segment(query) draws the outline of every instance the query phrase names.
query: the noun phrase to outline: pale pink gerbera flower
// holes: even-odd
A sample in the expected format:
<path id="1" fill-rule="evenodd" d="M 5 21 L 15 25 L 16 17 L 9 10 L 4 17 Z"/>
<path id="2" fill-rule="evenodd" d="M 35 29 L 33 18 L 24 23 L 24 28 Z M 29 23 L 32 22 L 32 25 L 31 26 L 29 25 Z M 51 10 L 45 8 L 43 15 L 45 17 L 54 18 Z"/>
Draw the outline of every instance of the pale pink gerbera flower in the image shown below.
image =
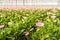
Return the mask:
<path id="1" fill-rule="evenodd" d="M 24 35 L 27 36 L 29 35 L 29 32 L 24 32 Z"/>
<path id="2" fill-rule="evenodd" d="M 0 29 L 4 27 L 4 25 L 0 25 Z"/>
<path id="3" fill-rule="evenodd" d="M 30 31 L 33 31 L 34 29 L 35 28 L 31 28 Z"/>
<path id="4" fill-rule="evenodd" d="M 8 22 L 8 25 L 12 25 L 12 22 Z"/>
<path id="5" fill-rule="evenodd" d="M 51 12 L 47 12 L 47 15 L 53 14 Z"/>
<path id="6" fill-rule="evenodd" d="M 54 15 L 52 16 L 50 17 L 54 19 L 57 17 Z"/>
<path id="7" fill-rule="evenodd" d="M 44 23 L 40 22 L 36 23 L 36 26 L 44 26 Z"/>

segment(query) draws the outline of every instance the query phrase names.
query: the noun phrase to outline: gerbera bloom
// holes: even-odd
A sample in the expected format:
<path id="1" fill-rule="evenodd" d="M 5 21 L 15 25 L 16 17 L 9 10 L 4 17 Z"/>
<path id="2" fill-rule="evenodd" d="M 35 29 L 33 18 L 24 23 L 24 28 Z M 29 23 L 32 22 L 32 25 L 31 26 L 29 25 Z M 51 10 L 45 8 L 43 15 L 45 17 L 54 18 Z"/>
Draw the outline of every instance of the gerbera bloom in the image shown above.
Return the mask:
<path id="1" fill-rule="evenodd" d="M 53 19 L 57 17 L 54 15 L 50 17 L 53 18 Z"/>
<path id="2" fill-rule="evenodd" d="M 11 25 L 12 23 L 13 22 L 8 22 L 8 25 Z"/>
<path id="3" fill-rule="evenodd" d="M 4 25 L 0 25 L 0 29 L 4 27 Z"/>
<path id="4" fill-rule="evenodd" d="M 40 22 L 38 22 L 37 21 L 36 26 L 44 26 L 44 23 Z"/>
<path id="5" fill-rule="evenodd" d="M 47 12 L 47 15 L 53 14 L 51 12 Z"/>
<path id="6" fill-rule="evenodd" d="M 35 28 L 31 28 L 30 31 L 33 31 L 34 29 Z"/>
<path id="7" fill-rule="evenodd" d="M 27 36 L 29 35 L 29 32 L 24 32 L 24 35 Z"/>

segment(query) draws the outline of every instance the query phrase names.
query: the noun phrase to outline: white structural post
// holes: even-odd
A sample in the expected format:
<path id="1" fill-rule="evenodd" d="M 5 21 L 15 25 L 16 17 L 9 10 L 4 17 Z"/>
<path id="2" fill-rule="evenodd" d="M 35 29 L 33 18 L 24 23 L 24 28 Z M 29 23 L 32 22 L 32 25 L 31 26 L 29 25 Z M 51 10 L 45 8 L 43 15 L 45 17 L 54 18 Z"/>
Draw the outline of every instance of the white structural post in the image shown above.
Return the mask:
<path id="1" fill-rule="evenodd" d="M 25 0 L 24 3 L 26 5 L 32 5 L 32 0 Z"/>
<path id="2" fill-rule="evenodd" d="M 58 6 L 60 6 L 60 0 L 58 0 Z"/>
<path id="3" fill-rule="evenodd" d="M 0 7 L 2 4 L 2 0 L 0 0 Z"/>
<path id="4" fill-rule="evenodd" d="M 17 6 L 22 5 L 23 5 L 23 0 L 17 0 Z"/>

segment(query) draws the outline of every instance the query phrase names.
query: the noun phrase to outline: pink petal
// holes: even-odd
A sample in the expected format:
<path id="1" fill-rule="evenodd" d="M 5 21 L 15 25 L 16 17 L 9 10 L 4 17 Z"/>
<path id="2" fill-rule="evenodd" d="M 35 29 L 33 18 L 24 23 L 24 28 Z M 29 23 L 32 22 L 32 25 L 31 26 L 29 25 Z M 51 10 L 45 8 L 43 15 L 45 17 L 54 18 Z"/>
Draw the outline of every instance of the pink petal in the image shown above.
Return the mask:
<path id="1" fill-rule="evenodd" d="M 30 31 L 33 31 L 34 29 L 35 28 L 31 28 Z"/>
<path id="2" fill-rule="evenodd" d="M 4 27 L 4 25 L 0 25 L 0 29 Z"/>
<path id="3" fill-rule="evenodd" d="M 36 26 L 44 26 L 44 23 L 40 22 L 36 23 Z"/>
<path id="4" fill-rule="evenodd" d="M 55 16 L 51 16 L 52 19 L 53 17 L 53 19 L 57 17 Z"/>
<path id="5" fill-rule="evenodd" d="M 24 32 L 25 36 L 28 36 L 29 34 L 29 32 Z"/>

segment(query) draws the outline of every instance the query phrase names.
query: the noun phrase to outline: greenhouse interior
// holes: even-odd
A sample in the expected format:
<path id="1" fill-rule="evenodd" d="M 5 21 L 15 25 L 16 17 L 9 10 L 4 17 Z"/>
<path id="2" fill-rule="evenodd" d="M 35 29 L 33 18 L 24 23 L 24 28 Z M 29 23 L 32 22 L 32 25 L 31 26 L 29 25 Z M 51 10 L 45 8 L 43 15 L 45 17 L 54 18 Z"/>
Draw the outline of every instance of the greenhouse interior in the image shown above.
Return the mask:
<path id="1" fill-rule="evenodd" d="M 60 0 L 0 0 L 0 40 L 60 40 Z"/>

